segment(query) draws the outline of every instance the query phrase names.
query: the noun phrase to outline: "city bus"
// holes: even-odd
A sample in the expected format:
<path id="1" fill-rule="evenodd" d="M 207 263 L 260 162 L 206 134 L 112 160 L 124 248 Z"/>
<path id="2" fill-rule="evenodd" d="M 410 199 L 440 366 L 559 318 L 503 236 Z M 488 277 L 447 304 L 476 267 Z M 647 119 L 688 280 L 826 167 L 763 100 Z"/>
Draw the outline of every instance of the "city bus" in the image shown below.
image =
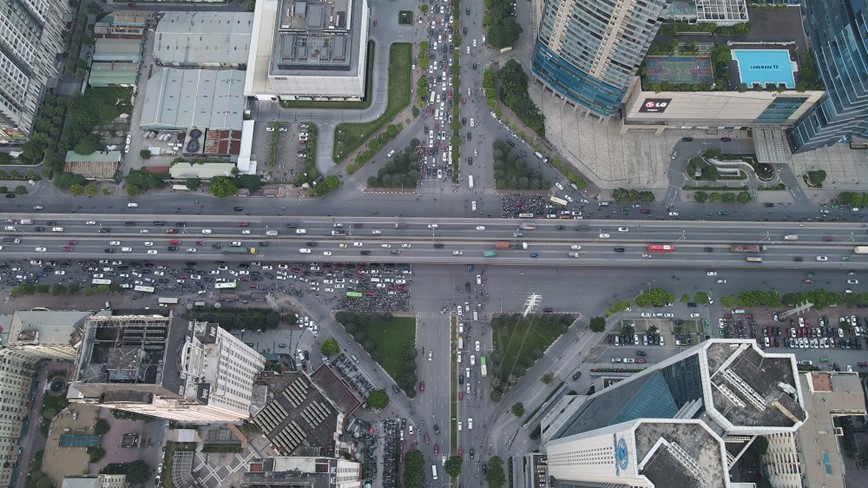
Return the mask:
<path id="1" fill-rule="evenodd" d="M 149 293 L 153 293 L 155 292 L 155 288 L 151 286 L 139 285 L 134 286 L 134 291 Z"/>
<path id="2" fill-rule="evenodd" d="M 233 289 L 237 288 L 237 282 L 233 281 L 230 282 L 218 283 L 215 284 L 215 289 Z"/>
<path id="3" fill-rule="evenodd" d="M 480 362 L 481 376 L 486 378 L 487 374 L 487 369 L 486 360 L 485 356 L 480 356 Z"/>
<path id="4" fill-rule="evenodd" d="M 554 204 L 558 205 L 562 207 L 566 207 L 568 203 L 565 199 L 559 198 L 553 195 L 549 197 L 549 201 Z"/>
<path id="5" fill-rule="evenodd" d="M 496 257 L 497 255 L 498 254 L 494 251 L 486 250 L 488 251 L 484 251 L 483 256 L 486 257 Z"/>
<path id="6" fill-rule="evenodd" d="M 868 254 L 868 246 L 858 246 L 854 247 L 854 253 L 857 254 Z"/>
<path id="7" fill-rule="evenodd" d="M 109 279 L 93 279 L 92 282 L 93 285 L 111 285 L 112 281 Z"/>
<path id="8" fill-rule="evenodd" d="M 670 244 L 650 244 L 646 247 L 648 252 L 664 253 L 669 253 L 674 252 L 674 246 Z"/>
<path id="9" fill-rule="evenodd" d="M 360 298 L 362 297 L 362 293 L 358 291 L 350 290 L 349 289 L 346 293 L 346 297 L 353 298 Z"/>
<path id="10" fill-rule="evenodd" d="M 471 190 L 474 188 L 474 182 L 473 175 L 469 175 L 468 178 L 468 185 Z"/>
<path id="11" fill-rule="evenodd" d="M 764 260 L 760 257 L 756 256 L 747 256 L 746 259 L 747 262 L 758 263 L 762 263 L 763 261 Z"/>

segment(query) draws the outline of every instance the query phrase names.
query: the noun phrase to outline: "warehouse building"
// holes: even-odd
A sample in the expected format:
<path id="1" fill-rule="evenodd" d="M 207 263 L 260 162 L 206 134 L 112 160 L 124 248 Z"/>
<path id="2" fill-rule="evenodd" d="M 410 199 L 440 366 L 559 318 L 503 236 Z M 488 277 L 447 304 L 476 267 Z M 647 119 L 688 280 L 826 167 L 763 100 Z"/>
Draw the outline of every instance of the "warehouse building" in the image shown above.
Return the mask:
<path id="1" fill-rule="evenodd" d="M 237 70 L 191 70 L 164 68 L 156 71 L 147 82 L 146 93 L 140 121 L 141 128 L 148 130 L 186 130 L 192 128 L 218 130 L 241 130 L 245 103 L 243 92 L 244 72 Z"/>
<path id="2" fill-rule="evenodd" d="M 262 100 L 360 100 L 364 97 L 369 13 L 368 1 L 354 2 L 343 0 L 307 1 L 293 0 L 261 0 L 256 3 L 253 24 L 253 42 L 250 49 L 244 94 Z"/>
<path id="3" fill-rule="evenodd" d="M 181 11 L 170 11 L 162 14 L 155 32 L 153 51 L 154 60 L 158 65 L 189 68 L 223 68 L 244 69 L 247 63 L 250 46 L 254 14 L 249 12 Z"/>

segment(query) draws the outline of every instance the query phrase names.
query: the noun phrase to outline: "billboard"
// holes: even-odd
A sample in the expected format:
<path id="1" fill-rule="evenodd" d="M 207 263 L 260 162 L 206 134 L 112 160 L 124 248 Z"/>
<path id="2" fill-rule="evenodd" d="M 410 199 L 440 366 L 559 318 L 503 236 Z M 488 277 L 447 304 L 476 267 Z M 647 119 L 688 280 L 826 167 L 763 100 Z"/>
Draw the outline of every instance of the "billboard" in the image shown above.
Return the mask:
<path id="1" fill-rule="evenodd" d="M 641 113 L 661 113 L 665 111 L 672 99 L 648 98 L 643 103 L 639 111 Z"/>

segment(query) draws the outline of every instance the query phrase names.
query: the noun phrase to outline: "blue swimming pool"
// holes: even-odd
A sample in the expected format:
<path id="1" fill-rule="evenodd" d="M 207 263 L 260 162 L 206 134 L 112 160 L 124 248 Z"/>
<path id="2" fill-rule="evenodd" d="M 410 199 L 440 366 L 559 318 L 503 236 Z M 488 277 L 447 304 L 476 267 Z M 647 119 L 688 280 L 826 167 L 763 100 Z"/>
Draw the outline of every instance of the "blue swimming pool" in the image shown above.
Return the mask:
<path id="1" fill-rule="evenodd" d="M 750 88 L 755 82 L 765 86 L 766 83 L 783 84 L 788 88 L 795 88 L 794 71 L 798 70 L 795 62 L 790 61 L 788 50 L 778 49 L 780 50 L 731 50 L 732 57 L 737 63 L 741 81 Z"/>

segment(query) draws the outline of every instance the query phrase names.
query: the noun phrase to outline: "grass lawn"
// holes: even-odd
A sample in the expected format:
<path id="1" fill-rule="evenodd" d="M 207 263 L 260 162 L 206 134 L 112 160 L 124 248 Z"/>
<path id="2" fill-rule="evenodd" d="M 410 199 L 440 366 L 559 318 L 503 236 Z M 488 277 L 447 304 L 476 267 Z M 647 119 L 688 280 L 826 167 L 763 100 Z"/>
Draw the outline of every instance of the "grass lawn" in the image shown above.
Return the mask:
<path id="1" fill-rule="evenodd" d="M 375 120 L 363 123 L 341 123 L 336 128 L 333 158 L 335 162 L 341 162 L 349 154 L 364 144 L 367 139 L 388 123 L 402 110 L 410 103 L 411 77 L 411 65 L 412 45 L 408 43 L 395 43 L 390 46 L 390 55 L 388 81 L 388 99 L 385 112 Z"/>
<path id="2" fill-rule="evenodd" d="M 391 322 L 364 328 L 367 337 L 373 341 L 380 352 L 381 357 L 378 362 L 391 377 L 395 380 L 402 377 L 405 371 L 405 354 L 408 347 L 415 347 L 415 317 L 394 317 Z"/>
<path id="3" fill-rule="evenodd" d="M 520 314 L 505 314 L 496 316 L 492 321 L 492 330 L 494 346 L 500 358 L 500 365 L 497 372 L 504 384 L 511 374 L 522 375 L 566 329 L 576 318 L 570 314 L 547 314 L 531 316 L 523 319 Z"/>
<path id="4" fill-rule="evenodd" d="M 366 66 L 365 95 L 363 101 L 281 101 L 280 103 L 283 108 L 294 108 L 333 109 L 342 109 L 359 110 L 368 108 L 371 105 L 373 65 L 375 52 L 375 43 L 372 41 L 368 41 L 368 54 Z"/>
<path id="5" fill-rule="evenodd" d="M 404 25 L 408 25 L 413 23 L 413 16 L 412 11 L 405 10 L 401 10 L 398 14 L 398 23 Z"/>

